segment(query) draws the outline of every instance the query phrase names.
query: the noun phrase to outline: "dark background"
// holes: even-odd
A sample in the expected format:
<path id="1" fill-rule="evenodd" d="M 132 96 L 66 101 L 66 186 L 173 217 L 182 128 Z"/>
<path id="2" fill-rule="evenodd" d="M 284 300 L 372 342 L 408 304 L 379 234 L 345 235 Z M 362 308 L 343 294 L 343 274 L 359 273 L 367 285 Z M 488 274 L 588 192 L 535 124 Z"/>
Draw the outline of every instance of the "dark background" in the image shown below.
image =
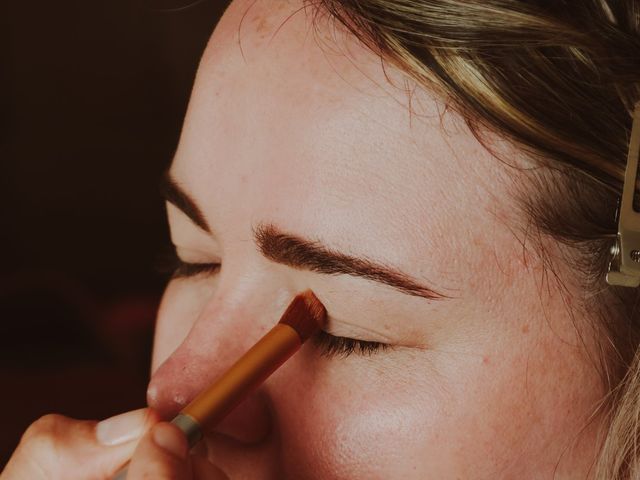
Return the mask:
<path id="1" fill-rule="evenodd" d="M 2 255 L 0 273 L 0 468 L 5 464 L 25 428 L 43 413 L 56 412 L 78 418 L 101 419 L 145 404 L 153 322 L 166 277 L 156 272 L 157 257 L 169 243 L 163 204 L 156 188 L 162 171 L 168 166 L 176 146 L 198 60 L 226 2 L 211 0 L 103 0 L 1 1 L 0 6 L 0 248 Z"/>

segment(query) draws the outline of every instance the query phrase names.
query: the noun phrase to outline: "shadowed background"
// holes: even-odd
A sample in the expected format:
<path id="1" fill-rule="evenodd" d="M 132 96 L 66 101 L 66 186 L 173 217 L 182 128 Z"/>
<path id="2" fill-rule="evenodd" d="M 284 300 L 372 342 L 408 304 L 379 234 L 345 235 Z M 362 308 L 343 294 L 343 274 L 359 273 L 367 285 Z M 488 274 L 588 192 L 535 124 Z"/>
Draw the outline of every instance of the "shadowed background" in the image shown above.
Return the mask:
<path id="1" fill-rule="evenodd" d="M 26 427 L 43 413 L 57 412 L 77 418 L 99 419 L 144 405 L 154 318 L 166 277 L 156 272 L 157 257 L 169 243 L 163 205 L 157 186 L 162 171 L 169 165 L 177 141 L 199 57 L 226 3 L 219 0 L 207 0 L 192 4 L 194 0 L 39 0 L 0 2 L 1 57 L 0 124 L 0 245 L 3 257 L 0 273 L 0 385 L 3 393 L 0 402 L 0 468 L 4 465 Z"/>

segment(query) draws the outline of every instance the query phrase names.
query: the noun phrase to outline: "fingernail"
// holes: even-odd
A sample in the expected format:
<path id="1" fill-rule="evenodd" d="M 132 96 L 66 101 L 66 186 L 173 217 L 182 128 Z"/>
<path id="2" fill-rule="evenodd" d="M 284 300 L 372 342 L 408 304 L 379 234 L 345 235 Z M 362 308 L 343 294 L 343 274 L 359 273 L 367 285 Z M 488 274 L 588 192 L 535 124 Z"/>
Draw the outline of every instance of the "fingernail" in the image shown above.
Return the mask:
<path id="1" fill-rule="evenodd" d="M 187 458 L 188 448 L 186 438 L 177 428 L 171 425 L 162 423 L 155 426 L 153 430 L 153 440 L 159 447 L 183 460 Z"/>
<path id="2" fill-rule="evenodd" d="M 124 443 L 135 439 L 143 435 L 148 409 L 144 408 L 118 415 L 102 421 L 97 424 L 96 429 L 96 437 L 99 443 L 108 446 L 112 446 Z"/>

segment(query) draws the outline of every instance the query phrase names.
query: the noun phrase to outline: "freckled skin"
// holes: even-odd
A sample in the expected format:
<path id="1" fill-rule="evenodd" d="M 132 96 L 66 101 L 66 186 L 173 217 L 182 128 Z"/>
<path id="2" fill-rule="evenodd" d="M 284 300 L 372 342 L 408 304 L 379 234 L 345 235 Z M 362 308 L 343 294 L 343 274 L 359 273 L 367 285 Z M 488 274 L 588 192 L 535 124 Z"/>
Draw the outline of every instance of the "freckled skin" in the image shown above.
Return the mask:
<path id="1" fill-rule="evenodd" d="M 217 27 L 202 60 L 172 173 L 200 206 L 215 235 L 199 232 L 175 207 L 168 207 L 172 238 L 185 262 L 222 262 L 222 270 L 216 277 L 175 280 L 168 285 L 159 313 L 148 402 L 169 418 L 273 326 L 295 293 L 311 287 L 331 314 L 331 330 L 351 337 L 394 344 L 396 348 L 369 356 L 325 358 L 310 342 L 267 381 L 263 387 L 205 436 L 209 458 L 234 479 L 554 479 L 584 479 L 593 460 L 598 420 L 582 429 L 604 390 L 581 342 L 557 288 L 546 289 L 540 259 L 517 238 L 518 219 L 507 191 L 513 180 L 503 165 L 482 148 L 453 112 L 439 118 L 444 104 L 430 92 L 416 91 L 410 116 L 403 74 L 386 64 L 384 72 L 378 58 L 345 33 L 337 33 L 321 20 L 314 32 L 301 2 L 233 1 Z M 332 248 L 395 266 L 452 298 L 430 302 L 352 277 L 319 275 L 274 264 L 261 257 L 252 240 L 252 229 L 258 222 L 270 222 L 287 232 L 322 241 Z"/>

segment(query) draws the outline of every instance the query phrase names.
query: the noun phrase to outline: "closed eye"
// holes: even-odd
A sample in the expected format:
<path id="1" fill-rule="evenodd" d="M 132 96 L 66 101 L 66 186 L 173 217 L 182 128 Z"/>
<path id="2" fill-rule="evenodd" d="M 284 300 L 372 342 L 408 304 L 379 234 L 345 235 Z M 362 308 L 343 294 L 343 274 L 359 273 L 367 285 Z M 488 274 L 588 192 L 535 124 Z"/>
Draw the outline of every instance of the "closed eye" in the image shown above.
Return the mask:
<path id="1" fill-rule="evenodd" d="M 393 349 L 392 345 L 380 342 L 362 340 L 332 335 L 324 331 L 319 331 L 310 339 L 314 346 L 320 350 L 321 355 L 330 358 L 338 356 L 344 358 L 354 354 L 365 356 L 371 356 L 382 351 Z M 218 273 L 221 267 L 221 263 L 193 263 L 185 262 L 179 258 L 174 247 L 169 251 L 161 254 L 156 265 L 156 270 L 160 273 L 169 276 L 170 279 L 187 278 Z"/>
<path id="2" fill-rule="evenodd" d="M 360 355 L 371 356 L 378 352 L 385 351 L 392 348 L 392 345 L 380 342 L 360 340 L 347 337 L 334 336 L 324 331 L 319 331 L 311 339 L 314 345 L 320 349 L 323 356 L 329 357 L 340 356 L 344 358 L 354 353 Z"/>
<path id="3" fill-rule="evenodd" d="M 156 270 L 160 273 L 167 276 L 171 279 L 182 278 L 188 278 L 203 275 L 217 274 L 221 267 L 221 263 L 193 263 L 185 262 L 179 258 L 174 247 L 171 251 L 162 253 L 156 265 Z"/>

